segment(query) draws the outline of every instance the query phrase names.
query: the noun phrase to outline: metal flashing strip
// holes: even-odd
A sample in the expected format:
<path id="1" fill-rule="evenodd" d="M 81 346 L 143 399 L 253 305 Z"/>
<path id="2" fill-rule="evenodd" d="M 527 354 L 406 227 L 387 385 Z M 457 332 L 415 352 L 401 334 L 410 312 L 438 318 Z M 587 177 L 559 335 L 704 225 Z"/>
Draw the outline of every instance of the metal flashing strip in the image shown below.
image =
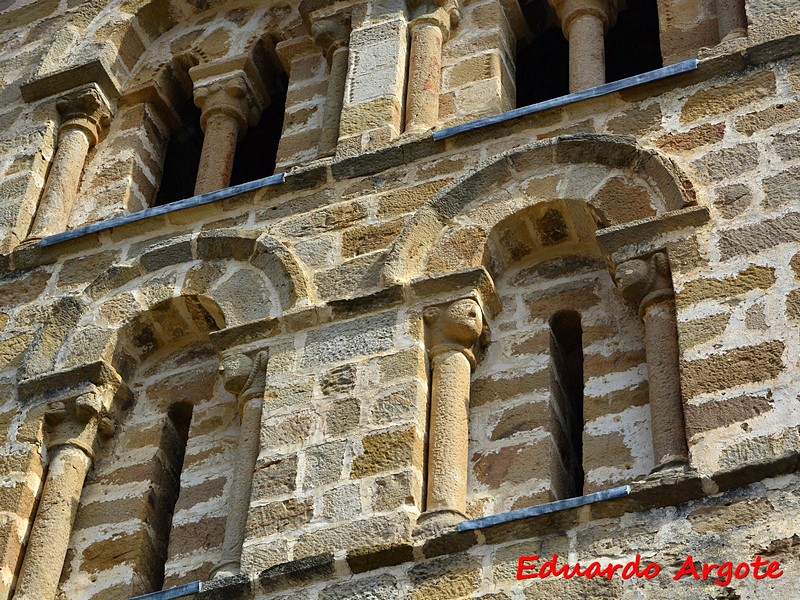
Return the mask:
<path id="1" fill-rule="evenodd" d="M 467 521 L 462 522 L 457 525 L 458 531 L 476 530 L 525 518 L 539 516 L 603 501 L 624 497 L 631 493 L 630 485 L 626 485 L 581 496 L 520 509 Z"/>
<path id="2" fill-rule="evenodd" d="M 155 592 L 130 598 L 130 600 L 168 600 L 182 598 L 197 593 L 201 591 L 201 582 L 197 581 L 194 582 L 175 587 L 165 590 Z"/>
<path id="3" fill-rule="evenodd" d="M 463 132 L 472 130 L 524 116 L 587 99 L 600 96 L 697 69 L 698 63 L 697 59 L 691 59 L 651 71 L 549 100 L 511 110 L 495 115 L 464 123 L 433 132 L 433 139 L 437 141 L 448 138 Z"/>
<path id="4" fill-rule="evenodd" d="M 102 231 L 155 216 L 170 213 L 182 209 L 211 203 L 246 192 L 285 182 L 286 173 L 279 173 L 268 177 L 237 185 L 163 205 L 146 209 L 132 214 L 106 220 L 75 229 L 45 237 L 40 242 L 40 246 L 49 246 L 73 239 L 92 233 Z"/>

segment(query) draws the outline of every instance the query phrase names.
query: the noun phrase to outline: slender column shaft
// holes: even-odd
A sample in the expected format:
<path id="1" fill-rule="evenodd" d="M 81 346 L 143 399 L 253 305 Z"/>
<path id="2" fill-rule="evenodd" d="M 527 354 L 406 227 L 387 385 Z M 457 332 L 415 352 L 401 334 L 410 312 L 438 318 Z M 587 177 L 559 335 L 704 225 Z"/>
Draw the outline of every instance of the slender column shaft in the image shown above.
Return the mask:
<path id="1" fill-rule="evenodd" d="M 53 162 L 31 232 L 30 237 L 41 238 L 63 230 L 78 191 L 81 176 L 91 143 L 89 136 L 85 130 L 79 127 L 74 126 L 62 128 Z"/>
<path id="2" fill-rule="evenodd" d="M 258 455 L 263 398 L 259 394 L 244 403 L 242 410 L 240 436 L 234 473 L 234 477 L 223 545 L 221 562 L 215 571 L 235 574 L 240 571 L 241 554 L 245 533 L 245 525 L 249 507 L 252 488 L 252 479 Z"/>
<path id="3" fill-rule="evenodd" d="M 435 355 L 432 362 L 432 388 L 428 467 L 427 512 L 446 510 L 466 514 L 466 484 L 468 468 L 468 417 L 471 365 L 466 356 L 460 351 L 448 349 Z"/>
<path id="4" fill-rule="evenodd" d="M 208 117 L 205 127 L 205 133 L 194 194 L 198 195 L 229 187 L 235 151 L 240 129 L 240 124 L 238 119 L 223 112 L 216 112 Z"/>
<path id="5" fill-rule="evenodd" d="M 349 50 L 347 46 L 341 46 L 334 50 L 331 60 L 328 83 L 326 102 L 323 116 L 322 127 L 318 149 L 318 157 L 334 155 L 338 141 L 340 125 L 340 120 L 343 104 L 346 79 L 348 70 Z"/>
<path id="6" fill-rule="evenodd" d="M 54 448 L 39 505 L 13 600 L 52 600 L 55 596 L 84 482 L 91 460 L 85 451 L 73 445 L 65 445 Z"/>
<path id="7" fill-rule="evenodd" d="M 677 326 L 674 302 L 671 298 L 645 306 L 643 317 L 648 371 L 649 394 L 655 465 L 661 466 L 677 462 L 685 462 L 688 452 L 685 437 L 685 432 L 680 389 L 680 377 L 678 357 Z"/>
<path id="8" fill-rule="evenodd" d="M 719 35 L 721 41 L 746 36 L 747 20 L 743 0 L 715 0 Z"/>
<path id="9" fill-rule="evenodd" d="M 443 36 L 440 27 L 430 22 L 423 22 L 412 26 L 409 71 L 406 105 L 406 131 L 419 132 L 428 130 L 435 126 L 438 121 L 442 54 Z"/>
<path id="10" fill-rule="evenodd" d="M 571 93 L 597 86 L 605 83 L 604 23 L 599 17 L 591 13 L 585 13 L 574 18 L 569 25 L 569 87 Z"/>

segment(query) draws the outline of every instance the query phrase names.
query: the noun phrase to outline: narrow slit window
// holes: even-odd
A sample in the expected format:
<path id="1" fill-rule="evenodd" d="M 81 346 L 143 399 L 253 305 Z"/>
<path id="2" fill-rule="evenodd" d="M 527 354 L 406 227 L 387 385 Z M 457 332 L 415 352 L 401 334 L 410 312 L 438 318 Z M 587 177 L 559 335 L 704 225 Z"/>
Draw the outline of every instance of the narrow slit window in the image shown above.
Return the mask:
<path id="1" fill-rule="evenodd" d="M 551 396 L 552 425 L 559 461 L 558 469 L 552 473 L 552 488 L 557 499 L 569 498 L 582 495 L 584 479 L 582 441 L 584 425 L 583 411 L 584 388 L 582 331 L 580 314 L 574 311 L 561 311 L 554 314 L 550 320 Z"/>
<path id="2" fill-rule="evenodd" d="M 152 543 L 155 553 L 154 561 L 146 571 L 150 573 L 150 591 L 162 590 L 164 580 L 164 571 L 168 553 L 169 539 L 174 511 L 180 492 L 180 481 L 192 415 L 192 405 L 185 402 L 179 402 L 170 407 L 162 429 L 156 460 L 162 472 L 160 477 L 153 481 L 150 499 L 153 504 L 152 521 Z"/>

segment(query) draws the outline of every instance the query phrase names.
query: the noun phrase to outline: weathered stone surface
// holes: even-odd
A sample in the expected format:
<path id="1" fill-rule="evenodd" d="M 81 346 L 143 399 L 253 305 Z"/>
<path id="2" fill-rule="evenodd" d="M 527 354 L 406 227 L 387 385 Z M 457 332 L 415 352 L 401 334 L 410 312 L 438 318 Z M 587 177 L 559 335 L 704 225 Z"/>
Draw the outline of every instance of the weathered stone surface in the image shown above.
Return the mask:
<path id="1" fill-rule="evenodd" d="M 334 483 L 340 480 L 343 468 L 346 446 L 346 442 L 340 441 L 325 444 L 307 449 L 305 453 L 306 459 L 305 476 L 303 482 L 303 489 L 307 490 L 319 486 Z"/>
<path id="2" fill-rule="evenodd" d="M 309 498 L 303 499 L 296 499 L 292 498 L 284 501 L 251 508 L 248 514 L 247 527 L 247 535 L 253 537 L 261 537 L 280 532 L 298 528 L 309 522 L 313 514 L 313 499 Z"/>
<path id="3" fill-rule="evenodd" d="M 704 359 L 683 363 L 681 380 L 683 396 L 688 399 L 699 394 L 737 386 L 741 384 L 773 379 L 784 369 L 782 357 L 784 346 L 783 342 L 777 340 L 752 346 L 746 346 L 732 349 Z"/>
<path id="4" fill-rule="evenodd" d="M 758 168 L 758 158 L 759 154 L 756 144 L 749 143 L 729 148 L 724 148 L 720 150 L 710 152 L 702 158 L 691 164 L 703 180 L 718 181 L 738 176 Z"/>
<path id="5" fill-rule="evenodd" d="M 321 591 L 319 596 L 320 600 L 392 600 L 398 597 L 399 591 L 399 586 L 395 577 L 388 574 L 382 574 L 353 582 L 328 586 Z"/>
<path id="6" fill-rule="evenodd" d="M 720 251 L 723 259 L 727 260 L 735 256 L 749 255 L 784 243 L 800 241 L 800 214 L 791 212 L 774 219 L 769 219 L 741 228 L 725 231 L 720 234 Z"/>
<path id="7" fill-rule="evenodd" d="M 415 565 L 409 573 L 412 585 L 412 599 L 417 600 L 433 600 L 444 598 L 468 597 L 477 590 L 481 579 L 481 566 L 476 557 L 463 554 L 457 554 L 427 561 Z"/>
<path id="8" fill-rule="evenodd" d="M 711 298 L 724 298 L 745 293 L 754 289 L 767 289 L 776 282 L 774 268 L 755 265 L 751 265 L 734 276 L 718 279 L 704 279 L 687 282 L 678 294 L 678 298 L 681 303 L 687 305 Z"/>
<path id="9" fill-rule="evenodd" d="M 749 187 L 743 184 L 732 184 L 734 185 L 724 186 L 718 190 L 714 203 L 724 218 L 730 219 L 743 213 L 753 202 L 753 194 Z"/>
<path id="10" fill-rule="evenodd" d="M 770 71 L 754 73 L 729 84 L 704 88 L 689 96 L 681 112 L 681 122 L 689 122 L 701 118 L 723 114 L 727 112 L 747 105 L 773 93 L 775 88 L 775 75 Z"/>
<path id="11" fill-rule="evenodd" d="M 310 332 L 307 337 L 305 349 L 301 359 L 301 366 L 307 366 L 340 362 L 374 354 L 390 349 L 394 344 L 396 315 L 393 311 L 333 325 Z"/>
<path id="12" fill-rule="evenodd" d="M 363 453 L 354 458 L 351 470 L 351 477 L 358 478 L 383 472 L 399 470 L 411 466 L 421 466 L 422 460 L 422 442 L 418 438 L 415 428 L 404 429 L 381 432 L 366 436 L 362 441 Z"/>
<path id="13" fill-rule="evenodd" d="M 773 406 L 771 397 L 743 395 L 718 401 L 712 401 L 701 404 L 688 404 L 684 407 L 687 435 L 692 436 L 714 429 L 728 426 L 735 423 L 743 423 L 749 419 L 772 410 Z"/>

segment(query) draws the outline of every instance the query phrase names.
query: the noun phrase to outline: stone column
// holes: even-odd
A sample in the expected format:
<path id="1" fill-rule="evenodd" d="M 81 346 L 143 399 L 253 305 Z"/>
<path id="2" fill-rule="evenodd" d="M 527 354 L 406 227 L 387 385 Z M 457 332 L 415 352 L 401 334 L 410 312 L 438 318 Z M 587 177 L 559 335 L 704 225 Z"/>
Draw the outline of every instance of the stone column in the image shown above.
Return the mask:
<path id="1" fill-rule="evenodd" d="M 458 19 L 458 11 L 456 3 L 450 3 L 435 5 L 424 2 L 415 7 L 415 16 L 410 25 L 410 52 L 406 99 L 405 126 L 406 132 L 419 133 L 434 128 L 438 122 L 443 43 L 448 39 L 451 27 Z"/>
<path id="2" fill-rule="evenodd" d="M 350 15 L 338 15 L 327 19 L 317 21 L 312 24 L 311 29 L 316 43 L 322 47 L 329 66 L 328 84 L 317 157 L 334 156 L 338 141 L 340 120 L 343 104 L 348 71 L 349 55 Z"/>
<path id="3" fill-rule="evenodd" d="M 551 5 L 556 9 L 564 34 L 569 42 L 569 89 L 570 93 L 605 84 L 605 67 L 604 36 L 616 20 L 618 0 L 549 0 Z"/>
<path id="4" fill-rule="evenodd" d="M 98 432 L 109 433 L 113 430 L 113 425 L 101 415 L 101 403 L 94 393 L 80 395 L 73 404 L 55 403 L 47 413 L 49 465 L 39 503 L 16 588 L 14 600 L 50 600 L 55 597 L 86 475 L 94 455 L 94 446 Z"/>
<path id="5" fill-rule="evenodd" d="M 247 83 L 244 72 L 226 78 L 222 80 L 212 78 L 210 82 L 195 82 L 194 95 L 195 104 L 202 110 L 200 124 L 204 134 L 203 144 L 194 193 L 198 195 L 229 187 L 237 142 L 245 135 L 249 126 L 257 123 L 260 113 Z"/>
<path id="6" fill-rule="evenodd" d="M 57 147 L 29 237 L 35 239 L 58 233 L 65 230 L 71 209 L 78 191 L 83 170 L 89 149 L 97 143 L 102 128 L 109 123 L 111 113 L 105 98 L 97 86 L 90 84 L 74 91 L 59 99 L 56 105 L 62 120 L 60 127 Z"/>
<path id="7" fill-rule="evenodd" d="M 244 540 L 246 520 L 250 503 L 253 475 L 259 451 L 260 431 L 268 353 L 260 352 L 254 362 L 244 355 L 237 355 L 224 358 L 221 368 L 227 391 L 237 394 L 240 419 L 240 436 L 238 445 L 224 538 L 221 559 L 213 574 L 213 578 L 223 578 L 238 574 L 241 569 L 241 553 Z"/>
<path id="8" fill-rule="evenodd" d="M 746 36 L 747 28 L 747 21 L 744 4 L 744 0 L 715 0 L 719 35 L 721 43 L 722 42 L 732 39 Z"/>
<path id="9" fill-rule="evenodd" d="M 466 496 L 468 468 L 468 417 L 470 393 L 470 375 L 476 364 L 474 349 L 483 330 L 482 312 L 477 302 L 471 299 L 462 299 L 445 306 L 427 308 L 424 315 L 432 378 L 428 444 L 426 512 L 420 517 L 420 523 L 432 518 L 443 524 L 451 524 L 466 519 Z"/>
<path id="10" fill-rule="evenodd" d="M 685 465 L 688 461 L 688 456 L 680 388 L 679 353 L 677 339 L 677 325 L 673 291 L 668 259 L 665 253 L 657 252 L 650 257 L 622 262 L 616 269 L 616 278 L 623 296 L 637 307 L 645 328 L 645 340 L 654 455 L 656 466 L 654 471 Z"/>

